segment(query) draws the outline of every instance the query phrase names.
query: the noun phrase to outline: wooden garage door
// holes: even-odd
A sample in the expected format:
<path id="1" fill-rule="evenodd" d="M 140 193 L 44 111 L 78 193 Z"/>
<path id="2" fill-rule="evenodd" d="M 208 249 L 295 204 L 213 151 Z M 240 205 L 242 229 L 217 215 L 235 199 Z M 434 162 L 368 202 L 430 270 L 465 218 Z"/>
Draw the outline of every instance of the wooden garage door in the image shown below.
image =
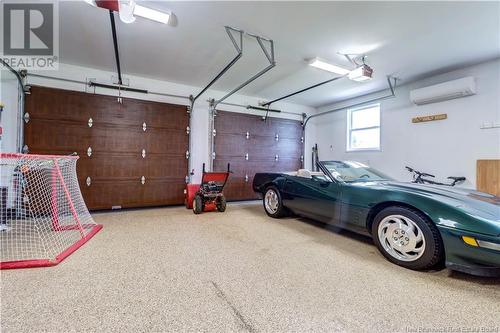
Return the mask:
<path id="1" fill-rule="evenodd" d="M 123 98 L 120 105 L 116 97 L 32 86 L 31 94 L 27 95 L 25 110 L 29 115 L 29 120 L 25 125 L 25 143 L 32 154 L 69 154 L 76 151 L 80 157 L 77 166 L 78 179 L 83 196 L 89 209 L 110 209 L 114 207 L 137 207 L 182 204 L 187 168 L 186 152 L 188 148 L 188 137 L 186 130 L 188 123 L 187 108 L 183 106 Z"/>
<path id="2" fill-rule="evenodd" d="M 262 172 L 296 171 L 301 167 L 303 151 L 302 128 L 299 121 L 274 118 L 268 118 L 265 123 L 261 116 L 219 111 L 215 119 L 216 134 L 215 139 L 215 147 L 216 157 L 214 163 L 214 170 L 226 170 L 228 161 L 231 165 L 232 173 L 224 193 L 229 200 L 244 200 L 257 198 L 252 189 L 252 183 L 255 173 Z"/>

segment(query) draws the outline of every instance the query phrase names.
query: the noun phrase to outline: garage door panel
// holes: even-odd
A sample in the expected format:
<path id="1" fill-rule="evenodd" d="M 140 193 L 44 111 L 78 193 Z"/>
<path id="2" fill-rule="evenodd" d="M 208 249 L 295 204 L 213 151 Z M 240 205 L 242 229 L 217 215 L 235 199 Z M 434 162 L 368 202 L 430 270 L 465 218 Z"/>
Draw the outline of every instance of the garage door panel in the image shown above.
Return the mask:
<path id="1" fill-rule="evenodd" d="M 215 126 L 217 133 L 215 140 L 216 157 L 214 163 L 214 170 L 223 170 L 229 161 L 233 172 L 230 177 L 225 194 L 229 200 L 240 200 L 257 198 L 251 187 L 255 173 L 263 172 L 295 171 L 301 167 L 302 145 L 302 128 L 299 121 L 269 118 L 267 122 L 263 122 L 261 117 L 252 115 L 227 112 L 220 111 L 215 119 Z M 247 140 L 246 132 L 250 133 Z M 244 157 L 248 153 L 248 160 Z"/>
<path id="2" fill-rule="evenodd" d="M 140 155 L 144 145 L 144 134 L 138 129 L 108 128 L 99 127 L 91 129 L 91 132 L 89 145 L 94 152 L 128 152 Z"/>
<path id="3" fill-rule="evenodd" d="M 144 186 L 144 194 L 143 201 L 148 203 L 149 206 L 172 205 L 179 204 L 179 198 L 181 198 L 183 204 L 184 197 L 184 193 L 185 185 L 183 178 L 183 182 L 180 182 L 176 179 L 161 178 L 159 179 L 146 179 Z"/>
<path id="4" fill-rule="evenodd" d="M 90 136 L 87 130 L 79 124 L 49 120 L 34 119 L 36 120 L 30 120 L 28 124 L 25 125 L 25 143 L 28 145 L 30 152 L 40 152 L 48 148 L 60 151 L 70 151 L 75 147 L 76 147 L 90 143 Z"/>
<path id="5" fill-rule="evenodd" d="M 247 153 L 251 156 L 255 157 L 256 155 L 260 159 L 265 158 L 263 159 L 275 158 L 277 154 L 279 159 L 281 156 L 288 157 L 295 157 L 299 159 L 302 154 L 302 144 L 295 139 L 280 139 L 279 141 L 271 140 L 260 140 L 260 138 L 252 138 L 246 145 L 238 147 L 240 151 L 244 150 L 243 156 Z"/>
<path id="6" fill-rule="evenodd" d="M 52 102 L 61 99 L 60 92 L 56 89 L 32 86 L 32 93 L 28 95 L 26 101 L 37 106 L 36 109 L 26 109 L 30 116 L 30 120 L 39 118 L 46 119 L 62 119 L 80 122 L 87 122 L 92 115 L 92 110 L 98 107 L 103 108 L 108 108 L 111 104 L 116 103 L 116 98 L 108 97 L 101 99 L 95 98 L 97 97 L 88 93 L 86 98 L 77 92 L 68 91 L 64 97 L 64 103 L 54 103 Z"/>
<path id="7" fill-rule="evenodd" d="M 302 127 L 300 122 L 286 119 L 268 118 L 271 126 L 277 134 L 278 133 L 281 137 L 292 138 L 300 138 L 302 135 Z"/>
<path id="8" fill-rule="evenodd" d="M 123 98 L 121 103 L 118 102 L 117 97 L 113 97 L 110 103 L 107 97 L 103 97 L 104 107 L 97 106 L 93 113 L 93 120 L 95 124 L 115 124 L 133 126 L 141 129 L 144 121 L 144 114 L 145 103 L 135 100 L 127 98 Z M 102 95 L 92 95 L 97 96 L 102 97 Z"/>
<path id="9" fill-rule="evenodd" d="M 223 112 L 219 111 L 217 116 L 215 118 L 216 128 L 218 128 L 217 133 L 225 133 L 238 134 L 245 133 L 250 130 L 248 118 L 242 116 L 235 113 Z"/>
<path id="10" fill-rule="evenodd" d="M 168 176 L 177 178 L 178 182 L 185 182 L 186 171 L 188 167 L 188 162 L 184 154 L 177 155 L 155 154 L 153 155 L 147 155 L 146 157 L 147 161 L 144 165 L 144 173 L 150 177 L 164 177 Z"/>
<path id="11" fill-rule="evenodd" d="M 243 160 L 241 161 L 232 159 L 229 155 L 229 157 L 217 157 L 214 163 L 214 171 L 223 171 L 227 170 L 227 164 L 230 163 L 230 168 L 233 173 L 230 175 L 230 179 L 233 175 L 245 175 L 248 169 L 248 162 L 247 162 Z"/>
<path id="12" fill-rule="evenodd" d="M 187 150 L 188 142 L 189 138 L 185 131 L 165 130 L 152 130 L 147 136 L 145 143 L 143 146 L 146 150 L 147 153 L 180 154 L 185 154 Z"/>
<path id="13" fill-rule="evenodd" d="M 186 130 L 186 126 L 188 125 L 187 110 L 185 106 L 169 104 L 151 101 L 138 100 L 127 98 L 123 98 L 122 107 L 123 111 L 129 111 L 124 115 L 135 124 L 141 124 L 146 123 L 147 130 L 151 128 L 161 128 L 182 130 Z"/>
<path id="14" fill-rule="evenodd" d="M 142 203 L 143 194 L 143 190 L 140 178 L 116 179 L 112 181 L 104 179 L 94 178 L 89 186 L 85 181 L 79 181 L 83 196 L 87 205 L 95 209 L 104 209 L 119 208 L 136 207 Z"/>
<path id="15" fill-rule="evenodd" d="M 184 199 L 183 192 L 187 167 L 186 152 L 188 145 L 187 125 L 189 120 L 186 107 L 154 102 L 136 100 L 123 98 L 122 103 L 118 103 L 116 97 L 99 95 L 48 88 L 32 87 L 32 91 L 26 100 L 26 111 L 30 113 L 30 120 L 25 126 L 25 141 L 31 153 L 52 154 L 68 154 L 76 151 L 81 156 L 77 164 L 77 174 L 82 193 L 89 209 L 109 209 L 113 206 L 136 207 L 178 204 L 182 204 Z M 146 149 L 146 155 L 142 156 L 142 149 Z M 86 155 L 90 146 L 92 154 Z M 146 131 L 142 128 L 146 121 Z M 140 182 L 144 175 L 145 183 Z M 89 118 L 93 119 L 90 127 Z"/>
<path id="16" fill-rule="evenodd" d="M 79 175 L 83 178 L 89 177 L 93 178 L 97 177 L 102 178 L 109 178 L 132 177 L 138 179 L 143 175 L 142 167 L 143 163 L 142 158 L 139 154 L 132 156 L 125 154 L 97 154 L 90 157 L 86 156 L 81 156 L 78 162 L 77 171 Z"/>
<path id="17" fill-rule="evenodd" d="M 247 140 L 244 134 L 240 133 L 236 134 L 230 133 L 217 133 L 215 139 L 216 155 L 225 156 L 245 156 L 244 150 L 247 144 Z"/>
<path id="18" fill-rule="evenodd" d="M 102 152 L 113 151 L 123 151 L 132 152 L 140 154 L 145 145 L 145 136 L 142 130 L 138 128 L 123 127 L 94 126 L 90 128 L 85 124 L 57 120 L 37 119 L 29 122 L 25 127 L 25 141 L 30 143 L 29 146 L 30 151 L 39 151 L 51 147 L 50 149 L 68 151 L 75 147 L 85 147 L 84 154 L 90 146 L 95 153 L 97 149 Z M 182 144 L 182 142 L 188 140 L 178 140 L 178 144 Z"/>
<path id="19" fill-rule="evenodd" d="M 253 191 L 252 185 L 251 181 L 245 182 L 244 177 L 240 177 L 236 176 L 230 181 L 229 181 L 224 190 L 224 195 L 230 200 L 247 200 L 256 199 L 257 195 Z"/>

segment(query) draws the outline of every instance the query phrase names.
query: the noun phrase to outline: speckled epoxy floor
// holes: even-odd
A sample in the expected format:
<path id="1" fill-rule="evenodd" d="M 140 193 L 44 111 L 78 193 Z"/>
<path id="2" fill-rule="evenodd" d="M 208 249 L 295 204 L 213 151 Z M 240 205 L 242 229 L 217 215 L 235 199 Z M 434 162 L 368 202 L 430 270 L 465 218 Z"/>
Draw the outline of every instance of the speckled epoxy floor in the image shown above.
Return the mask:
<path id="1" fill-rule="evenodd" d="M 95 220 L 105 226 L 93 239 L 58 266 L 50 268 L 1 271 L 1 332 L 77 332 L 161 332 L 165 331 L 260 332 L 302 332 L 306 331 L 339 332 L 418 332 L 428 328 L 441 332 L 445 329 L 490 329 L 497 333 L 500 328 L 500 280 L 477 278 L 444 270 L 437 272 L 416 272 L 404 269 L 385 261 L 368 239 L 345 232 L 339 233 L 300 219 L 290 218 L 276 220 L 266 217 L 260 203 L 229 204 L 227 213 L 207 213 L 197 216 L 182 207 L 140 210 L 93 214 Z"/>

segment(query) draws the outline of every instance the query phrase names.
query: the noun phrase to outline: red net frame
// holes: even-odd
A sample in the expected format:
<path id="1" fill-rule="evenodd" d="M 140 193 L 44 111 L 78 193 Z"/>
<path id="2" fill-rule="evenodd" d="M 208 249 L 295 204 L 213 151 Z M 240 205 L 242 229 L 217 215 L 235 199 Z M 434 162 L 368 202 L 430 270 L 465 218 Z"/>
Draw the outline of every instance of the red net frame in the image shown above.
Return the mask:
<path id="1" fill-rule="evenodd" d="M 0 252 L 1 256 L 0 269 L 24 268 L 33 267 L 53 266 L 58 264 L 90 239 L 101 229 L 102 225 L 96 224 L 88 210 L 81 194 L 76 173 L 76 164 L 78 156 L 11 154 L 1 153 L 0 158 Z"/>

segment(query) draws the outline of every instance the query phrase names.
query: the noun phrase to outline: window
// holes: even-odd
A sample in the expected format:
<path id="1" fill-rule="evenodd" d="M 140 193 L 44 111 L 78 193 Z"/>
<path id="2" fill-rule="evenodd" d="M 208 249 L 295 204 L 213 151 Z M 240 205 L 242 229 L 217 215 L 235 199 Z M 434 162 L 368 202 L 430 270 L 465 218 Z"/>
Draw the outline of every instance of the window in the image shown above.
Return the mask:
<path id="1" fill-rule="evenodd" d="M 374 150 L 380 150 L 380 104 L 374 104 L 376 105 L 365 106 L 361 108 L 348 110 L 347 115 L 347 151 Z"/>

